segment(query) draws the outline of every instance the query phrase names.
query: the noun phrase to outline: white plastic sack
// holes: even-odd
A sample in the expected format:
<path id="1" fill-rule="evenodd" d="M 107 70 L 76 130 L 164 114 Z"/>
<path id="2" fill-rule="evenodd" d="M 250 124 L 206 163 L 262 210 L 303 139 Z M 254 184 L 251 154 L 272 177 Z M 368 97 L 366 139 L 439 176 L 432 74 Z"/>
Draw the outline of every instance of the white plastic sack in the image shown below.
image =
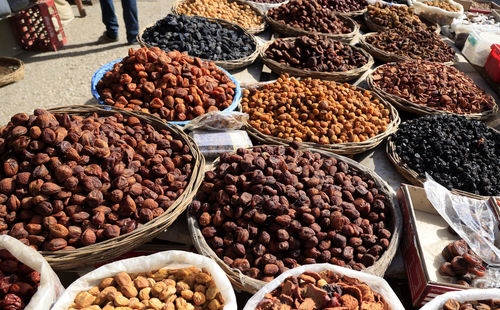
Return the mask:
<path id="1" fill-rule="evenodd" d="M 262 12 L 265 13 L 269 10 L 273 8 L 278 7 L 289 2 L 289 0 L 284 1 L 279 3 L 260 3 L 254 2 L 250 0 L 242 0 L 242 2 L 252 5 L 257 8 Z"/>
<path id="2" fill-rule="evenodd" d="M 459 18 L 464 14 L 464 10 L 462 5 L 451 0 L 439 0 L 449 2 L 453 6 L 459 8 L 459 12 L 452 12 L 436 7 L 427 5 L 423 3 L 426 0 L 409 0 L 410 6 L 414 8 L 415 13 L 431 22 L 436 23 L 440 25 L 448 25 L 452 23 L 454 18 Z"/>
<path id="3" fill-rule="evenodd" d="M 297 276 L 306 271 L 320 272 L 326 270 L 331 270 L 339 274 L 354 278 L 366 283 L 372 290 L 382 295 L 386 301 L 391 307 L 392 310 L 405 310 L 399 299 L 386 281 L 382 278 L 366 273 L 330 264 L 311 264 L 309 265 L 305 265 L 288 270 L 267 284 L 249 299 L 243 310 L 254 310 L 262 300 L 266 294 L 271 292 L 279 286 L 284 280 L 290 276 Z"/>
<path id="4" fill-rule="evenodd" d="M 71 284 L 53 307 L 52 310 L 67 310 L 69 306 L 74 300 L 77 294 L 82 291 L 86 291 L 95 286 L 99 285 L 102 279 L 109 277 L 113 277 L 120 272 L 137 273 L 146 272 L 166 268 L 172 269 L 193 266 L 200 268 L 206 268 L 211 274 L 216 284 L 224 299 L 225 303 L 224 310 L 237 310 L 236 296 L 229 280 L 221 268 L 212 259 L 193 253 L 173 250 L 156 253 L 148 256 L 143 256 L 126 259 L 110 263 L 103 266 L 88 273 Z"/>
<path id="5" fill-rule="evenodd" d="M 0 235 L 0 249 L 6 249 L 21 262 L 36 271 L 40 272 L 40 285 L 28 304 L 24 309 L 27 310 L 49 310 L 52 305 L 63 292 L 64 288 L 61 284 L 59 279 L 42 255 L 33 249 L 25 245 L 16 239 L 6 235 Z"/>
<path id="6" fill-rule="evenodd" d="M 494 298 L 499 299 L 500 297 L 500 289 L 467 289 L 469 290 L 456 291 L 450 292 L 440 295 L 433 299 L 428 303 L 423 306 L 420 310 L 441 310 L 445 302 L 450 299 L 454 299 L 460 302 L 471 301 L 475 300 L 492 299 Z"/>

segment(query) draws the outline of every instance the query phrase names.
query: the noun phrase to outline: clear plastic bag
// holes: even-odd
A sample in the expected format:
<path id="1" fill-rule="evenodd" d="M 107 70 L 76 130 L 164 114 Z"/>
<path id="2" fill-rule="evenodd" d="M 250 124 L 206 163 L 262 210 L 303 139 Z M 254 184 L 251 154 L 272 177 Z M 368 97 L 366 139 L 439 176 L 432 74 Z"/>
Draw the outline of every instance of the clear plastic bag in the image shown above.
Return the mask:
<path id="1" fill-rule="evenodd" d="M 246 131 L 240 130 L 209 131 L 200 130 L 196 130 L 190 133 L 190 134 L 204 156 L 209 159 L 213 159 L 221 155 L 222 153 L 235 151 L 239 148 L 247 148 L 252 146 L 252 143 Z"/>
<path id="2" fill-rule="evenodd" d="M 262 3 L 254 2 L 250 0 L 242 0 L 242 2 L 250 4 L 257 8 L 262 12 L 264 13 L 273 8 L 278 7 L 289 2 L 289 0 L 284 1 L 279 3 Z"/>
<path id="3" fill-rule="evenodd" d="M 431 22 L 436 23 L 440 25 L 448 25 L 452 23 L 454 18 L 459 18 L 464 14 L 464 10 L 462 5 L 451 0 L 440 0 L 445 1 L 458 8 L 459 8 L 459 12 L 452 12 L 436 7 L 427 5 L 422 2 L 427 0 L 409 0 L 410 6 L 414 8 L 416 14 L 426 19 Z"/>
<path id="4" fill-rule="evenodd" d="M 500 289 L 468 289 L 470 290 L 455 291 L 446 293 L 442 295 L 436 297 L 419 309 L 422 310 L 441 310 L 446 302 L 450 299 L 454 299 L 460 302 L 464 302 L 468 301 L 489 299 L 500 298 Z"/>
<path id="5" fill-rule="evenodd" d="M 232 129 L 234 130 L 242 128 L 248 120 L 249 118 L 248 114 L 243 113 L 239 112 L 225 112 L 213 111 L 199 116 L 189 122 L 183 129 L 186 131 L 191 131 L 196 129 L 211 130 L 221 130 Z"/>

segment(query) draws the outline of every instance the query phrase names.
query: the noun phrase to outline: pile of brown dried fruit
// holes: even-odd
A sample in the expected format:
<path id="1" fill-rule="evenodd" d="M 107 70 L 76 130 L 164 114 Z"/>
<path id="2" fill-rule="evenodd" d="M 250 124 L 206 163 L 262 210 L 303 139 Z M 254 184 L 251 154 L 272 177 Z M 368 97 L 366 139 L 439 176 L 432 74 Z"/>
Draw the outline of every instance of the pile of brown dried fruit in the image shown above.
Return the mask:
<path id="1" fill-rule="evenodd" d="M 336 72 L 352 70 L 363 66 L 368 62 L 368 58 L 361 52 L 348 45 L 338 41 L 318 36 L 301 36 L 292 40 L 276 39 L 268 48 L 265 53 L 267 57 L 278 62 L 292 67 L 323 72 Z"/>
<path id="2" fill-rule="evenodd" d="M 366 42 L 379 49 L 387 53 L 405 57 L 412 59 L 418 59 L 439 62 L 449 62 L 454 61 L 455 52 L 453 48 L 442 40 L 437 33 L 428 30 L 414 29 L 416 30 L 404 29 L 393 29 L 366 36 Z"/>
<path id="3" fill-rule="evenodd" d="M 448 299 L 441 309 L 444 310 L 496 310 L 500 309 L 500 299 L 475 300 L 473 301 L 459 302 L 453 299 Z"/>
<path id="4" fill-rule="evenodd" d="M 428 28 L 420 19 L 414 12 L 413 8 L 405 6 L 392 6 L 384 5 L 380 3 L 376 3 L 375 5 L 369 5 L 367 12 L 369 18 L 371 22 L 382 27 L 390 29 L 396 28 L 413 29 L 424 29 L 424 30 Z M 432 26 L 431 32 L 435 30 L 435 26 Z"/>
<path id="5" fill-rule="evenodd" d="M 24 264 L 20 262 L 6 250 L 4 249 L 0 251 L 0 309 L 5 310 L 22 310 L 30 301 L 32 296 L 35 294 L 40 283 L 40 274 L 36 271 Z"/>
<path id="6" fill-rule="evenodd" d="M 434 109 L 446 111 L 460 114 L 477 113 L 490 110 L 494 107 L 495 103 L 493 98 L 477 86 L 472 79 L 452 66 L 436 63 L 424 61 L 407 61 L 401 62 L 386 64 L 376 69 L 372 74 L 373 84 L 385 92 L 402 98 L 414 103 L 430 107 Z"/>
<path id="7" fill-rule="evenodd" d="M 191 205 L 190 212 L 196 216 L 202 233 L 209 245 L 226 264 L 241 271 L 249 277 L 269 281 L 286 270 L 304 264 L 329 263 L 358 270 L 362 270 L 374 264 L 388 248 L 391 240 L 389 198 L 379 190 L 372 179 L 357 172 L 346 163 L 320 154 L 282 146 L 259 146 L 252 149 L 238 149 L 235 154 L 224 153 L 214 170 L 206 172 L 204 181 L 196 198 Z"/>
<path id="8" fill-rule="evenodd" d="M 461 9 L 457 6 L 451 4 L 450 2 L 441 0 L 434 0 L 430 1 L 424 1 L 423 4 L 430 6 L 437 7 L 444 10 L 451 12 L 459 12 L 460 10 Z"/>
<path id="9" fill-rule="evenodd" d="M 348 84 L 339 84 L 335 82 L 309 78 L 298 80 L 283 74 L 276 82 L 265 85 L 257 89 L 246 89 L 241 100 L 242 111 L 250 116 L 249 124 L 262 133 L 291 141 L 310 142 L 325 144 L 331 144 L 364 141 L 386 131 L 388 125 L 391 121 L 389 117 L 390 111 L 368 91 L 358 89 Z"/>
<path id="10" fill-rule="evenodd" d="M 485 270 L 484 263 L 481 258 L 474 253 L 469 247 L 465 241 L 461 239 L 462 240 L 455 241 L 449 244 L 443 249 L 442 254 L 446 262 L 442 264 L 439 270 L 440 274 L 444 276 L 457 277 L 457 284 L 466 286 L 470 286 L 475 278 L 484 276 Z"/>
<path id="11" fill-rule="evenodd" d="M 194 267 L 177 269 L 161 269 L 145 273 L 131 274 L 122 271 L 112 278 L 104 278 L 99 285 L 94 287 L 89 290 L 78 293 L 73 303 L 68 310 L 85 309 L 100 309 L 104 310 L 123 309 L 140 309 L 173 310 L 177 309 L 190 310 L 200 309 L 215 310 L 224 309 L 224 300 L 211 275 L 207 270 Z"/>
<path id="12" fill-rule="evenodd" d="M 268 16 L 276 21 L 289 26 L 312 32 L 335 34 L 343 34 L 353 32 L 352 26 L 347 24 L 345 19 L 341 18 L 329 9 L 325 8 L 315 0 L 290 0 L 289 2 L 278 7 L 268 11 Z"/>
<path id="13" fill-rule="evenodd" d="M 362 10 L 366 8 L 368 4 L 366 0 L 317 0 L 319 4 L 333 11 L 338 12 L 345 12 L 343 13 L 349 12 L 358 11 Z"/>
<path id="14" fill-rule="evenodd" d="M 264 298 L 257 306 L 256 310 L 287 309 L 340 309 L 344 310 L 371 309 L 379 309 L 390 310 L 391 307 L 380 294 L 375 292 L 365 283 L 353 278 L 346 277 L 329 270 L 318 273 L 307 271 L 298 276 L 290 276 L 277 288 L 270 293 L 266 294 Z"/>
<path id="15" fill-rule="evenodd" d="M 14 115 L 9 123 L 0 129 L 0 152 L 5 160 L 0 170 L 0 232 L 16 238 L 36 249 L 53 251 L 85 246 L 130 232 L 145 223 L 161 215 L 182 194 L 192 172 L 193 158 L 187 145 L 175 138 L 166 130 L 157 130 L 133 116 L 127 117 L 121 114 L 103 117 L 92 115 L 87 117 L 65 114 L 53 114 L 38 108 L 33 115 L 22 113 Z"/>
<path id="16" fill-rule="evenodd" d="M 150 113 L 168 121 L 180 121 L 189 120 L 211 111 L 222 111 L 231 105 L 235 92 L 236 86 L 227 75 L 212 62 L 205 62 L 198 58 L 193 58 L 184 53 L 177 51 L 166 52 L 156 47 L 149 49 L 144 47 L 137 50 L 129 49 L 129 54 L 104 75 L 97 85 L 97 90 L 103 103 L 128 110 Z"/>

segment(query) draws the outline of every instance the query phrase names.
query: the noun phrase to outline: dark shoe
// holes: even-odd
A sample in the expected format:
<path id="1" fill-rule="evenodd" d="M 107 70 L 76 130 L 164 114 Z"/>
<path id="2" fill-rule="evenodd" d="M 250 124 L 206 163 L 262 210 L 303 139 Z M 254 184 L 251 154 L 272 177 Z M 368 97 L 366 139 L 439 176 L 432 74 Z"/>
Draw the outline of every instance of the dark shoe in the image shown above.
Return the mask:
<path id="1" fill-rule="evenodd" d="M 128 40 L 128 44 L 131 45 L 137 44 L 138 42 L 136 38 L 137 37 L 132 38 L 134 39 Z"/>
<path id="2" fill-rule="evenodd" d="M 104 44 L 108 43 L 117 42 L 119 40 L 117 36 L 115 37 L 113 37 L 109 36 L 108 32 L 106 31 L 98 38 L 97 43 L 100 44 Z"/>

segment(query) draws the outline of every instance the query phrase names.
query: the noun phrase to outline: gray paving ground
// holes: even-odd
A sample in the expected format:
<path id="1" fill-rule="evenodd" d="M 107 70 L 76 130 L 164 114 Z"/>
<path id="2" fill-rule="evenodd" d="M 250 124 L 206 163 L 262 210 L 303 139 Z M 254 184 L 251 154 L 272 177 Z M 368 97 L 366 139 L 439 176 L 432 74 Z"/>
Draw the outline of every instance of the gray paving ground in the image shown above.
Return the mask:
<path id="1" fill-rule="evenodd" d="M 91 76 L 99 67 L 108 62 L 125 56 L 130 46 L 126 44 L 125 31 L 120 1 L 115 1 L 115 6 L 120 26 L 120 42 L 97 45 L 96 40 L 104 32 L 104 26 L 101 21 L 101 13 L 98 0 L 94 0 L 95 4 L 91 6 L 85 6 L 87 14 L 85 18 L 79 18 L 78 10 L 73 6 L 76 18 L 64 27 L 68 41 L 66 46 L 61 50 L 56 52 L 24 52 L 16 56 L 25 62 L 25 75 L 24 79 L 16 83 L 0 88 L 0 124 L 5 124 L 14 113 L 21 112 L 30 112 L 34 109 L 77 104 L 84 104 L 91 100 L 90 85 Z M 139 23 L 141 28 L 153 22 L 169 13 L 173 0 L 138 0 Z M 140 46 L 134 44 L 134 49 Z"/>

